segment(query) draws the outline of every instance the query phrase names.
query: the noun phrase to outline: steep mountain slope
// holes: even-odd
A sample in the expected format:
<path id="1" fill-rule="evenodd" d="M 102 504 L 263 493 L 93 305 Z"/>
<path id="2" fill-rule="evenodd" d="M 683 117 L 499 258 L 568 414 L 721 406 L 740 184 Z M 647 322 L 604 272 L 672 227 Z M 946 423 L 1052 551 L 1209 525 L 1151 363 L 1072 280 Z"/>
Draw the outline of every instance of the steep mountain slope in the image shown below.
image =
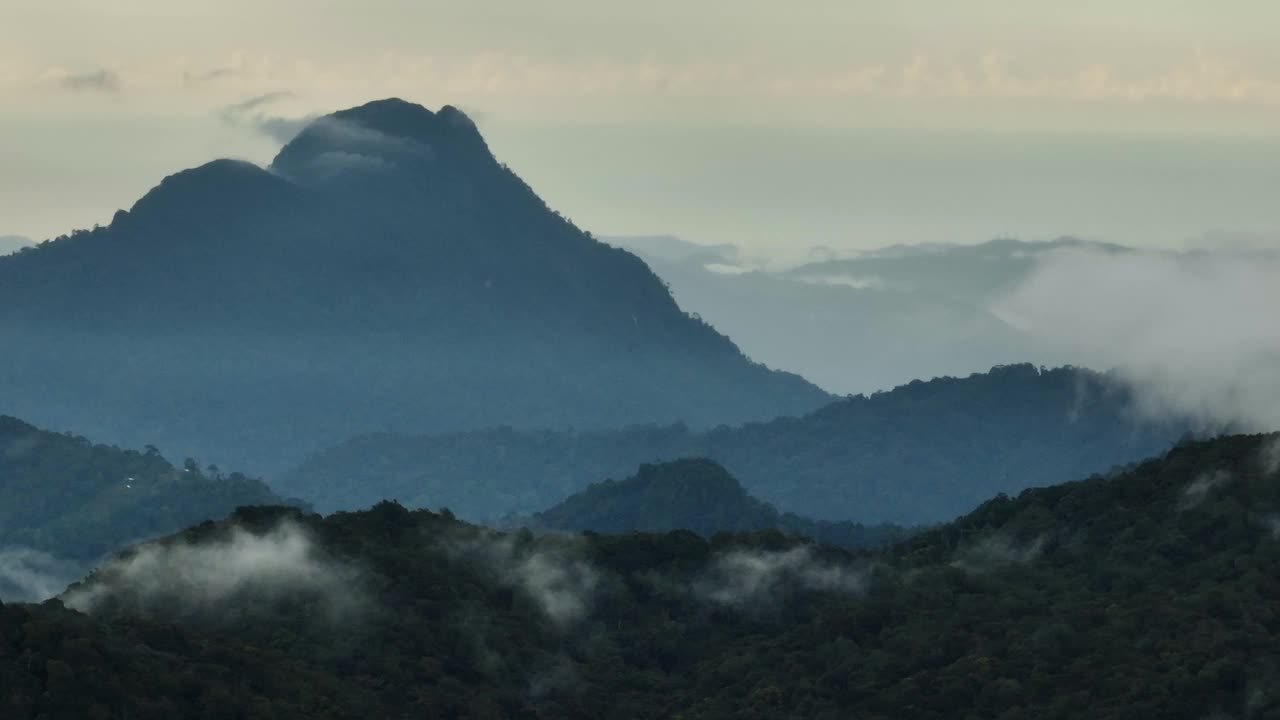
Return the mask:
<path id="1" fill-rule="evenodd" d="M 470 519 L 535 512 L 603 478 L 626 477 L 639 463 L 703 456 L 723 464 L 752 494 L 782 510 L 824 520 L 913 525 L 940 522 L 964 513 L 995 493 L 1061 482 L 1146 457 L 1165 449 L 1192 426 L 1179 421 L 1151 422 L 1140 419 L 1129 392 L 1104 375 L 1073 368 L 1046 370 L 1018 364 L 961 379 L 945 378 L 908 384 L 889 392 L 840 400 L 806 416 L 697 432 L 682 426 L 633 428 L 611 432 L 559 433 L 500 430 L 424 437 L 377 435 L 357 438 L 317 455 L 276 481 L 281 490 L 309 499 L 321 510 L 364 507 L 388 497 L 413 506 L 448 507 Z"/>
<path id="2" fill-rule="evenodd" d="M 0 634 L 0 672 L 11 717 L 83 717 L 95 705 L 108 712 L 203 709 L 233 715 L 254 707 L 286 717 L 470 717 L 1049 718 L 1135 718 L 1274 717 L 1280 714 L 1280 618 L 1273 608 L 1280 585 L 1269 570 L 1279 561 L 1280 436 L 1253 436 L 1184 444 L 1125 473 L 995 498 L 967 516 L 882 552 L 854 554 L 796 543 L 771 533 L 703 540 L 688 532 L 577 537 L 496 534 L 443 516 L 386 505 L 322 519 L 279 509 L 249 509 L 142 548 L 104 568 L 64 596 L 68 604 L 91 611 L 92 621 L 52 606 L 4 606 Z M 239 568 L 236 585 L 220 574 L 183 572 L 191 558 L 216 559 L 207 569 Z M 282 576 L 271 553 L 305 560 L 303 571 Z"/>
<path id="3" fill-rule="evenodd" d="M 39 430 L 15 418 L 0 416 L 0 545 L 0 598 L 10 599 L 53 594 L 74 577 L 112 551 L 139 540 L 173 532 L 206 519 L 223 517 L 237 506 L 279 503 L 283 501 L 260 481 L 235 473 L 224 478 L 214 467 L 204 471 L 190 463 L 180 471 L 152 450 L 142 453 L 92 444 L 84 438 Z"/>
<path id="4" fill-rule="evenodd" d="M 546 205 L 514 173 L 496 161 L 468 117 L 448 106 L 435 113 L 403 101 L 387 99 L 318 119 L 283 148 L 269 170 L 225 159 L 171 176 L 105 227 L 70 235 L 0 260 L 0 341 L 11 355 L 0 369 L 5 411 L 131 446 L 151 441 L 169 451 L 259 471 L 281 468 L 303 454 L 365 431 L 438 432 L 506 424 L 522 427 L 606 427 L 638 422 L 685 422 L 702 426 L 808 412 L 830 397 L 798 376 L 775 372 L 748 360 L 729 339 L 679 309 L 659 279 L 636 256 L 596 241 Z"/>
<path id="5" fill-rule="evenodd" d="M 663 532 L 686 529 L 708 538 L 720 532 L 740 532 L 772 529 L 851 549 L 879 546 L 908 537 L 910 530 L 890 525 L 865 526 L 847 522 L 838 523 L 815 521 L 789 513 L 781 513 L 771 505 L 750 496 L 737 480 L 712 460 L 690 459 L 642 466 L 635 475 L 625 480 L 595 483 L 551 508 L 535 514 L 525 523 L 532 527 L 566 531 L 588 531 L 605 534 L 621 534 L 634 531 Z"/>

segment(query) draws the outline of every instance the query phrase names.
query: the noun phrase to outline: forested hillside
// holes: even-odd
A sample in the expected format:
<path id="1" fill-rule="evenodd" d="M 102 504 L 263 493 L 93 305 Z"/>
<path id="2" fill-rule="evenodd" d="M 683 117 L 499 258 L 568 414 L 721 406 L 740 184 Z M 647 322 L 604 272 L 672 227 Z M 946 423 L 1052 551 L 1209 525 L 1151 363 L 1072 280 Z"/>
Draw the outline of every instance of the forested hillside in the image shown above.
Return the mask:
<path id="1" fill-rule="evenodd" d="M 526 518 L 514 519 L 531 527 L 573 532 L 588 531 L 603 534 L 623 534 L 634 531 L 663 532 L 685 529 L 709 538 L 721 532 L 744 532 L 771 529 L 850 549 L 882 546 L 907 537 L 912 530 L 898 526 L 816 521 L 790 513 L 781 513 L 771 505 L 749 495 L 739 482 L 716 462 L 704 459 L 690 459 L 640 466 L 637 474 L 625 480 L 595 483 L 552 507 Z"/>
<path id="2" fill-rule="evenodd" d="M 285 509 L 243 509 L 227 522 L 206 524 L 132 552 L 69 591 L 63 600 L 91 618 L 48 606 L 0 607 L 0 674 L 6 718 L 165 717 L 202 713 L 209 717 L 878 718 L 1080 718 L 1134 718 L 1275 717 L 1280 714 L 1280 616 L 1273 610 L 1280 585 L 1271 570 L 1280 560 L 1280 435 L 1186 443 L 1129 471 L 993 499 L 969 515 L 884 551 L 853 554 L 761 533 L 705 540 L 691 533 L 568 536 L 496 533 L 426 511 L 412 512 L 393 504 L 322 518 Z"/>
<path id="3" fill-rule="evenodd" d="M 170 533 L 204 520 L 223 517 L 237 506 L 284 502 L 260 481 L 235 472 L 225 475 L 217 467 L 201 468 L 191 461 L 179 470 L 152 448 L 141 452 L 94 444 L 82 437 L 40 430 L 14 418 L 0 416 L 0 547 L 0 598 L 26 597 L 41 590 L 56 594 L 70 579 L 112 551 L 139 540 Z M 47 586 L 60 578 L 63 586 Z"/>
<path id="4" fill-rule="evenodd" d="M 936 523 L 964 514 L 994 494 L 1067 481 L 1160 453 L 1196 425 L 1183 420 L 1148 421 L 1141 416 L 1129 390 L 1111 377 L 1079 368 L 1042 369 L 1015 364 L 968 377 L 913 382 L 888 392 L 842 399 L 806 416 L 699 432 L 684 426 L 643 426 L 619 431 L 527 432 L 509 429 L 430 436 L 376 435 L 357 438 L 321 453 L 276 481 L 283 491 L 310 499 L 323 511 L 364 507 L 385 498 L 420 507 L 447 507 L 473 520 L 539 511 L 601 479 L 626 477 L 641 463 L 701 456 L 721 463 L 752 494 L 784 511 L 824 520 L 907 524 Z"/>
<path id="5" fill-rule="evenodd" d="M 507 424 L 525 428 L 614 427 L 637 422 L 683 422 L 702 427 L 809 412 L 832 398 L 802 378 L 753 363 L 726 337 L 680 309 L 662 282 L 634 255 L 599 242 L 552 209 L 492 154 L 470 118 L 449 105 L 436 112 L 392 98 L 318 118 L 282 149 L 269 168 L 223 159 L 170 176 L 104 227 L 72 233 L 0 260 L 0 393 L 4 412 L 130 447 L 148 443 L 256 473 L 279 471 L 318 449 L 369 431 L 442 432 Z"/>

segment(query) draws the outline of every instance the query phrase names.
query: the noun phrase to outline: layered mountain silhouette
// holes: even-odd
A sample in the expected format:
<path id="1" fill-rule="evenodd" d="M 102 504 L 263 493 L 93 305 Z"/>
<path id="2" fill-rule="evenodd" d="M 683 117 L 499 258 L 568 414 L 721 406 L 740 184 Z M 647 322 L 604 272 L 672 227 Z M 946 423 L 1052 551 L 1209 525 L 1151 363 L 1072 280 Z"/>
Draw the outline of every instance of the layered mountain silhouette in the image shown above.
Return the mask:
<path id="1" fill-rule="evenodd" d="M 709 538 L 721 532 L 745 532 L 772 529 L 851 549 L 881 546 L 908 536 L 910 531 L 899 526 L 885 525 L 866 526 L 848 522 L 822 522 L 779 511 L 771 505 L 751 496 L 734 477 L 716 462 L 705 459 L 687 459 L 641 466 L 635 475 L 622 481 L 608 480 L 598 483 L 527 519 L 526 524 L 536 528 L 566 531 L 587 531 L 605 534 L 623 534 L 636 531 L 663 532 L 685 529 Z"/>
<path id="2" fill-rule="evenodd" d="M 517 176 L 493 157 L 475 126 L 462 112 L 447 106 L 436 112 L 393 98 L 319 118 L 284 147 L 269 168 L 224 159 L 170 176 L 105 227 L 74 233 L 0 260 L 0 341 L 11 355 L 0 370 L 4 410 L 41 423 L 135 446 L 149 441 L 176 455 L 189 455 L 257 471 L 277 469 L 303 453 L 363 431 L 434 432 L 505 424 L 522 427 L 576 427 L 683 421 L 698 427 L 804 413 L 830 398 L 805 380 L 752 363 L 729 339 L 679 308 L 661 281 L 636 256 L 598 242 L 547 206 Z"/>
<path id="3" fill-rule="evenodd" d="M 1274 717 L 1280 710 L 1280 624 L 1274 610 L 1280 549 L 1280 436 L 1189 442 L 1112 478 L 1097 477 L 989 500 L 971 514 L 881 551 L 850 553 L 765 532 L 705 539 L 688 532 L 622 535 L 500 534 L 427 511 L 412 512 L 392 503 L 324 518 L 282 508 L 245 508 L 230 518 L 132 549 L 69 590 L 58 603 L 0 606 L 0 709 L 6 718 L 185 717 L 365 718 L 369 717 L 640 718 L 1078 718 L 1137 718 Z"/>
<path id="4" fill-rule="evenodd" d="M 388 497 L 419 507 L 447 507 L 466 518 L 487 519 L 542 510 L 604 478 L 627 477 L 638 464 L 692 457 L 710 458 L 722 464 L 750 493 L 782 510 L 821 520 L 914 525 L 942 522 L 968 511 L 993 494 L 1058 483 L 1115 467 L 1161 452 L 1198 425 L 1181 419 L 1148 420 L 1142 413 L 1130 388 L 1110 376 L 1079 368 L 1044 369 L 1025 364 L 1000 367 L 967 377 L 916 381 L 887 392 L 841 399 L 805 416 L 701 431 L 681 425 L 634 427 L 610 431 L 561 432 L 500 429 L 424 436 L 377 434 L 355 438 L 312 456 L 299 467 L 275 479 L 279 489 L 312 500 L 321 511 L 361 508 Z"/>
<path id="5" fill-rule="evenodd" d="M 1098 256 L 1143 255 L 1145 251 L 1065 237 L 1043 243 L 998 239 L 975 245 L 935 244 L 885 247 L 846 258 L 812 262 L 791 269 L 758 270 L 746 253 L 731 245 L 704 246 L 665 236 L 609 237 L 605 240 L 638 254 L 671 288 L 679 304 L 731 336 L 749 354 L 769 364 L 789 368 L 835 393 L 858 393 L 888 389 L 915 379 L 946 375 L 965 375 L 1014 360 L 1054 366 L 1071 360 L 1060 348 L 1047 346 L 1036 334 L 1011 324 L 997 308 L 999 300 L 1033 277 L 1041 264 L 1063 254 L 1085 253 Z"/>
<path id="6" fill-rule="evenodd" d="M 174 532 L 204 520 L 222 518 L 241 505 L 279 504 L 286 502 L 260 481 L 235 472 L 224 475 L 218 468 L 201 468 L 190 462 L 176 468 L 151 448 L 139 452 L 95 444 L 80 436 L 43 431 L 13 417 L 0 416 L 0 529 L 0 598 L 46 597 L 59 591 L 79 572 L 129 543 Z"/>

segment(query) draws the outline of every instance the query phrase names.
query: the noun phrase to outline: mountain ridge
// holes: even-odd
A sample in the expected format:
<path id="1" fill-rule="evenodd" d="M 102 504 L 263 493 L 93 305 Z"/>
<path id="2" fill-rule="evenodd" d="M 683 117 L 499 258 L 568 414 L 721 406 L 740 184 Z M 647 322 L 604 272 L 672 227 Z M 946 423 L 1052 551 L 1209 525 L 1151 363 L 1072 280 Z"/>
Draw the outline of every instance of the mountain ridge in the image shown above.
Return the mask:
<path id="1" fill-rule="evenodd" d="M 1279 624 L 1270 600 L 1280 589 L 1270 569 L 1280 557 L 1280 486 L 1275 481 L 1278 435 L 1191 441 L 1111 477 L 1094 477 L 989 500 L 970 514 L 883 550 L 852 553 L 764 532 L 704 539 L 688 532 L 620 536 L 500 533 L 391 503 L 323 518 L 283 508 L 251 508 L 135 549 L 43 606 L 0 604 L 0 682 L 8 690 L 1 706 L 16 720 L 88 716 L 121 709 L 143 718 L 210 713 L 298 718 L 449 716 L 536 718 L 636 717 L 895 718 L 926 720 L 960 716 L 1072 720 L 1087 706 L 1096 718 L 1270 717 L 1280 711 Z M 181 574 L 188 558 L 220 558 L 211 567 L 237 567 L 241 581 L 228 592 L 222 575 Z M 281 575 L 272 563 L 235 562 L 273 548 L 304 560 L 305 571 Z M 216 604 L 199 601 L 212 589 L 220 593 Z"/>
<path id="2" fill-rule="evenodd" d="M 143 539 L 172 533 L 196 522 L 223 517 L 240 505 L 303 503 L 280 497 L 261 481 L 236 472 L 225 474 L 216 467 L 202 468 L 189 459 L 178 469 L 150 446 L 141 452 L 93 443 L 82 437 L 42 430 L 16 418 L 0 415 L 0 524 L 0 596 L 9 600 L 35 595 L 55 581 L 70 582 L 71 576 L 127 545 Z"/>
<path id="3" fill-rule="evenodd" d="M 537 512 L 603 478 L 626 477 L 640 464 L 691 457 L 715 459 L 757 497 L 781 509 L 819 520 L 916 525 L 942 522 L 966 512 L 995 493 L 1060 482 L 1149 457 L 1202 426 L 1188 419 L 1149 420 L 1140 411 L 1128 386 L 1109 375 L 1072 367 L 1046 369 L 1019 363 L 960 378 L 947 377 L 908 383 L 890 391 L 840 399 L 802 416 L 700 430 L 683 425 L 644 425 L 614 430 L 575 432 L 510 428 L 419 436 L 389 433 L 352 438 L 307 458 L 302 464 L 275 479 L 278 488 L 311 498 L 322 512 L 359 507 L 392 497 L 415 507 L 449 507 L 465 518 L 480 520 Z"/>
<path id="4" fill-rule="evenodd" d="M 492 156 L 473 122 L 449 106 L 436 113 L 404 101 L 388 99 L 318 118 L 285 146 L 269 168 L 224 159 L 171 175 L 105 226 L 73 233 L 0 260 L 0 342 L 15 355 L 0 374 L 6 412 L 124 445 L 149 443 L 259 473 L 283 469 L 305 453 L 359 432 L 456 430 L 508 424 L 526 427 L 619 426 L 635 422 L 688 422 L 700 427 L 807 412 L 831 397 L 798 375 L 769 369 L 745 356 L 732 340 L 682 310 L 647 265 L 633 254 L 601 243 L 547 206 L 522 179 Z M 179 418 L 161 426 L 155 417 Z"/>

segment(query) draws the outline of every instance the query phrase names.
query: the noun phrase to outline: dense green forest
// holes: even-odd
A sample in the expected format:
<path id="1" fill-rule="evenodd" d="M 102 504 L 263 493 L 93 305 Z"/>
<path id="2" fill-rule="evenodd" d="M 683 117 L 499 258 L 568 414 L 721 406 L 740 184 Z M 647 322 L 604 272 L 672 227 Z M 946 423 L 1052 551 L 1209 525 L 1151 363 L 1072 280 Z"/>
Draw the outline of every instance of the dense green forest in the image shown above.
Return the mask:
<path id="1" fill-rule="evenodd" d="M 230 517 L 133 550 L 68 592 L 64 603 L 90 612 L 89 618 L 52 605 L 0 607 L 0 684 L 5 718 L 476 718 L 1073 718 L 1280 718 L 1280 615 L 1274 610 L 1280 582 L 1272 571 L 1280 559 L 1280 435 L 1188 442 L 1123 472 L 992 499 L 970 514 L 882 551 L 849 552 L 765 532 L 704 539 L 690 532 L 615 536 L 503 534 L 391 503 L 323 518 L 284 508 L 245 508 Z"/>
<path id="2" fill-rule="evenodd" d="M 149 443 L 258 474 L 281 471 L 310 452 L 368 431 L 441 432 L 509 424 L 527 428 L 616 427 L 635 422 L 685 422 L 702 427 L 809 412 L 832 397 L 796 375 L 771 370 L 746 358 L 732 341 L 678 306 L 665 286 L 639 258 L 597 241 L 544 203 L 517 175 L 496 160 L 470 118 L 451 106 L 435 112 L 400 100 L 383 100 L 318 118 L 282 149 L 269 168 L 224 159 L 170 176 L 104 227 L 73 233 L 0 259 L 0 386 L 7 413 L 128 447 Z"/>
<path id="3" fill-rule="evenodd" d="M 688 459 L 663 463 L 641 465 L 637 474 L 625 480 L 595 483 L 552 507 L 526 518 L 513 518 L 505 524 L 564 531 L 589 531 L 602 534 L 623 534 L 634 531 L 663 532 L 685 529 L 709 538 L 720 532 L 742 532 L 771 529 L 850 549 L 882 546 L 907 537 L 911 530 L 893 525 L 866 526 L 854 523 L 816 521 L 789 513 L 781 513 L 771 505 L 750 496 L 737 480 L 716 462 L 704 459 Z"/>
<path id="4" fill-rule="evenodd" d="M 1141 419 L 1128 389 L 1109 376 L 1073 367 L 1046 370 L 1015 364 L 968 377 L 916 381 L 887 392 L 843 399 L 803 417 L 699 431 L 683 426 L 640 426 L 618 431 L 553 432 L 506 429 L 430 436 L 372 435 L 354 439 L 310 458 L 301 467 L 276 479 L 277 488 L 312 500 L 320 511 L 366 507 L 382 499 L 397 499 L 410 507 L 448 507 L 465 518 L 487 520 L 510 513 L 527 514 L 541 510 L 602 479 L 627 477 L 641 463 L 703 456 L 720 462 L 755 496 L 783 510 L 823 520 L 914 525 L 951 520 L 995 494 L 1067 481 L 1160 453 L 1195 425 L 1182 420 L 1148 421 Z"/>
<path id="5" fill-rule="evenodd" d="M 176 469 L 153 448 L 140 452 L 93 444 L 83 437 L 40 430 L 14 418 L 0 416 L 0 569 L 0 598 L 25 597 L 38 588 L 22 586 L 51 582 L 40 576 L 49 574 L 68 582 L 67 573 L 82 572 L 86 566 L 128 543 L 173 532 L 206 519 L 224 517 L 237 506 L 284 502 L 260 481 L 237 473 L 223 474 L 217 467 L 201 468 L 191 461 Z"/>

